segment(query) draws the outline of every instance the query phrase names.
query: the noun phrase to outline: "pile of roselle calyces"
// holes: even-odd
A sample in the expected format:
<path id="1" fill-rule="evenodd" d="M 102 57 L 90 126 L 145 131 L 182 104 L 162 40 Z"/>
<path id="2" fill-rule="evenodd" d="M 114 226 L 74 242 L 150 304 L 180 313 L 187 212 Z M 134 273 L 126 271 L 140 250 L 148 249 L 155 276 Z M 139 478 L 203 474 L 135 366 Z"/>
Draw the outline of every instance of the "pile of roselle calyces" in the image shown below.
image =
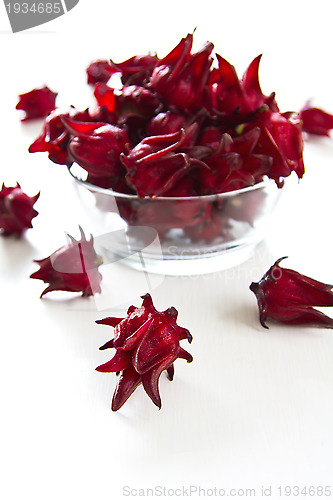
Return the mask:
<path id="1" fill-rule="evenodd" d="M 273 93 L 268 96 L 264 95 L 259 84 L 258 71 L 261 56 L 256 56 L 240 80 L 233 66 L 216 53 L 217 65 L 212 55 L 214 46 L 208 41 L 198 52 L 192 52 L 193 35 L 188 33 L 171 52 L 161 59 L 156 55 L 134 56 L 121 63 L 103 60 L 93 62 L 87 69 L 88 83 L 94 86 L 95 105 L 81 112 L 72 107 L 64 112 L 56 108 L 46 118 L 43 131 L 30 147 L 29 152 L 46 152 L 53 162 L 70 166 L 75 163 L 86 171 L 88 183 L 120 193 L 135 195 L 137 202 L 120 199 L 118 207 L 121 217 L 131 225 L 153 226 L 163 238 L 171 228 L 181 228 L 189 241 L 213 241 L 215 237 L 227 234 L 231 219 L 252 223 L 262 204 L 261 196 L 247 198 L 249 206 L 233 207 L 226 214 L 222 199 L 206 204 L 201 196 L 229 192 L 255 185 L 268 178 L 273 179 L 280 188 L 284 179 L 294 171 L 300 179 L 304 174 L 302 127 L 301 114 L 280 112 Z M 201 197 L 180 206 L 176 201 L 165 204 L 152 203 L 159 197 Z M 120 76 L 122 84 L 121 88 L 113 88 L 107 84 L 114 74 Z M 101 202 L 101 209 L 108 210 Z"/>

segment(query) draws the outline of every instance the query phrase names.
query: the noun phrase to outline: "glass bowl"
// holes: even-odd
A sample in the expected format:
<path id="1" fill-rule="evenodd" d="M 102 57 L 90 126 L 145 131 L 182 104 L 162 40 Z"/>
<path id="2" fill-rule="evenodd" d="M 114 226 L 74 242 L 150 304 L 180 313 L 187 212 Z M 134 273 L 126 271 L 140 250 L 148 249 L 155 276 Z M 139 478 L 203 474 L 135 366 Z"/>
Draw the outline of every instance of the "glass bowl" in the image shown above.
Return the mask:
<path id="1" fill-rule="evenodd" d="M 265 230 L 282 192 L 273 180 L 268 179 L 253 186 L 229 192 L 204 196 L 140 198 L 136 195 L 119 193 L 112 190 L 98 187 L 85 181 L 83 175 L 87 173 L 74 163 L 68 170 L 75 181 L 80 201 L 98 237 L 98 244 L 111 262 L 118 260 L 124 264 L 138 270 L 168 275 L 193 275 L 209 273 L 232 267 L 248 259 L 258 244 L 265 237 Z"/>

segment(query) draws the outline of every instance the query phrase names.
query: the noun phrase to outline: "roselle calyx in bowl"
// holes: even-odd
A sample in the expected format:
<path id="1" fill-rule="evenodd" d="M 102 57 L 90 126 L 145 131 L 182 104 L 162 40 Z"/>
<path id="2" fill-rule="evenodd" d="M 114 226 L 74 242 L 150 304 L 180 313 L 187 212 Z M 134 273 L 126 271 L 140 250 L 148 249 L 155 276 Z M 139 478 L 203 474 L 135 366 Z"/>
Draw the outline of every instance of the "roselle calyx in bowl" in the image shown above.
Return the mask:
<path id="1" fill-rule="evenodd" d="M 260 87 L 258 74 L 261 55 L 255 58 L 240 79 L 231 64 L 218 54 L 213 58 L 213 43 L 207 42 L 196 52 L 192 50 L 193 35 L 189 34 L 163 58 L 156 56 L 134 56 L 120 64 L 111 61 L 94 61 L 94 77 L 88 67 L 88 80 L 94 87 L 95 105 L 84 112 L 54 113 L 54 119 L 48 119 L 41 137 L 35 141 L 31 151 L 48 151 L 50 159 L 55 155 L 56 162 L 66 164 L 81 188 L 92 194 L 91 201 L 83 194 L 84 203 L 89 205 L 87 212 L 98 222 L 99 232 L 122 228 L 126 234 L 130 251 L 109 248 L 128 264 L 141 269 L 143 260 L 147 269 L 162 273 L 185 274 L 212 271 L 235 264 L 247 258 L 264 235 L 265 228 L 279 197 L 285 179 L 294 171 L 300 179 L 304 173 L 302 127 L 299 114 L 290 112 L 280 113 L 274 93 L 265 96 Z M 121 88 L 112 87 L 107 78 L 108 74 L 121 76 Z M 152 227 L 156 238 L 145 238 L 139 227 Z"/>

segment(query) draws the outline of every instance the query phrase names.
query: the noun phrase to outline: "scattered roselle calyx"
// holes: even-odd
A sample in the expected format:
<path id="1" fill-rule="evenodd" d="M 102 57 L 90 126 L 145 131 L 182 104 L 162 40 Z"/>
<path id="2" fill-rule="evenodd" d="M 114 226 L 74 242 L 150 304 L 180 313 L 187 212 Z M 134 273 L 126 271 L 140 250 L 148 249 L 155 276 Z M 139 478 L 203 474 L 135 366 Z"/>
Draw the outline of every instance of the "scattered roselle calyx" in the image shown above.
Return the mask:
<path id="1" fill-rule="evenodd" d="M 15 187 L 6 187 L 3 182 L 0 192 L 0 234 L 5 235 L 3 236 L 15 235 L 20 237 L 27 228 L 32 228 L 32 219 L 38 215 L 38 213 L 33 207 L 39 197 L 40 193 L 39 193 L 32 197 L 30 197 L 22 191 L 21 187 L 17 182 Z"/>
<path id="2" fill-rule="evenodd" d="M 162 312 L 156 311 L 151 297 L 148 293 L 141 297 L 143 302 L 141 307 L 130 306 L 127 312 L 127 317 L 123 318 L 108 317 L 95 322 L 114 327 L 114 338 L 103 345 L 100 349 L 115 348 L 116 352 L 112 359 L 96 368 L 100 372 L 120 372 L 120 377 L 112 401 L 112 410 L 117 411 L 141 383 L 145 391 L 157 407 L 161 409 L 161 400 L 159 392 L 159 379 L 162 372 L 166 369 L 169 380 L 173 380 L 174 370 L 174 363 L 177 358 L 182 358 L 189 362 L 194 358 L 180 346 L 179 342 L 185 339 L 192 342 L 192 336 L 188 330 L 177 325 L 176 323 L 178 312 L 173 306 Z"/>
<path id="3" fill-rule="evenodd" d="M 100 283 L 103 276 L 99 273 L 98 268 L 102 263 L 101 257 L 97 255 L 94 248 L 92 235 L 88 241 L 81 227 L 80 226 L 81 239 L 76 241 L 72 236 L 68 235 L 70 242 L 62 247 L 58 249 L 49 256 L 43 259 L 33 261 L 40 265 L 40 269 L 31 275 L 30 277 L 34 279 L 39 279 L 50 285 L 41 293 L 41 299 L 46 293 L 57 290 L 72 292 L 82 292 L 82 296 L 90 296 L 96 293 L 101 293 Z"/>
<path id="4" fill-rule="evenodd" d="M 16 109 L 25 111 L 25 115 L 21 121 L 29 121 L 34 119 L 45 118 L 49 113 L 55 109 L 56 103 L 56 98 L 58 94 L 53 92 L 46 86 L 40 88 L 36 88 L 24 94 L 19 95 L 19 101 L 16 106 Z"/>
<path id="5" fill-rule="evenodd" d="M 333 319 L 313 307 L 333 306 L 333 285 L 325 284 L 303 275 L 293 270 L 279 267 L 279 264 L 286 256 L 277 260 L 258 283 L 254 282 L 250 285 L 250 289 L 254 292 L 257 298 L 261 325 L 267 329 L 266 320 L 268 319 L 293 325 L 307 325 L 316 327 L 333 328 Z"/>
<path id="6" fill-rule="evenodd" d="M 207 41 L 196 53 L 192 50 L 193 34 L 189 33 L 165 56 L 160 58 L 156 55 L 135 55 L 120 63 L 109 60 L 97 60 L 90 65 L 87 71 L 90 84 L 95 83 L 94 90 L 95 105 L 83 112 L 72 109 L 64 112 L 55 111 L 46 120 L 43 133 L 30 147 L 31 152 L 48 151 L 50 160 L 70 166 L 74 160 L 87 171 L 88 181 L 102 187 L 151 198 L 159 196 L 197 196 L 228 192 L 257 184 L 268 178 L 273 179 L 279 187 L 293 171 L 300 178 L 304 175 L 302 121 L 298 113 L 280 112 L 274 93 L 263 94 L 259 81 L 260 54 L 251 62 L 242 77 L 238 77 L 235 68 L 219 54 L 213 59 L 213 44 Z M 111 86 L 113 74 L 119 75 L 123 86 L 115 89 Z"/>
<path id="7" fill-rule="evenodd" d="M 329 133 L 333 128 L 333 115 L 319 108 L 311 107 L 310 102 L 307 102 L 301 110 L 299 114 L 302 122 L 302 130 L 307 133 L 312 135 L 327 136 L 329 137 Z"/>

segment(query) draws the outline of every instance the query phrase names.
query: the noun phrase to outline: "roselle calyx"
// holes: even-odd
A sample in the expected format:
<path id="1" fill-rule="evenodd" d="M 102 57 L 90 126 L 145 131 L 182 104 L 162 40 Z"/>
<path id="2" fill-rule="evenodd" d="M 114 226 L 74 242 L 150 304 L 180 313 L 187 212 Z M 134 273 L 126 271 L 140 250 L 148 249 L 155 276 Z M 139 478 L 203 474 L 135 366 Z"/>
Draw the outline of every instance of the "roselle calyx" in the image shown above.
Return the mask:
<path id="1" fill-rule="evenodd" d="M 90 174 L 96 178 L 101 177 L 115 177 L 121 175 L 124 169 L 120 159 L 120 154 L 128 151 L 128 144 L 129 140 L 126 131 L 112 124 L 100 122 L 79 122 L 66 117 L 61 118 L 67 130 L 72 136 L 68 148 L 72 159 L 76 162 Z"/>
<path id="2" fill-rule="evenodd" d="M 302 124 L 302 130 L 310 135 L 327 136 L 329 137 L 329 133 L 333 128 L 333 115 L 320 108 L 310 106 L 312 105 L 308 101 L 299 113 Z"/>
<path id="3" fill-rule="evenodd" d="M 126 86 L 121 89 L 115 89 L 103 83 L 97 83 L 94 89 L 94 95 L 100 107 L 106 107 L 110 118 L 119 125 L 127 122 L 128 117 L 138 117 L 143 119 L 148 122 L 156 113 L 161 107 L 161 102 L 155 94 L 150 90 L 137 85 L 132 85 Z"/>
<path id="4" fill-rule="evenodd" d="M 5 236 L 14 235 L 20 237 L 26 229 L 32 228 L 32 219 L 38 215 L 38 213 L 33 207 L 39 197 L 40 193 L 30 197 L 22 191 L 21 187 L 18 182 L 15 187 L 6 187 L 3 182 L 0 192 L 0 234 Z"/>
<path id="5" fill-rule="evenodd" d="M 108 317 L 95 322 L 114 327 L 114 338 L 102 346 L 101 350 L 112 348 L 116 349 L 115 354 L 111 360 L 97 367 L 96 370 L 100 372 L 120 372 L 119 380 L 112 399 L 112 410 L 116 411 L 123 405 L 138 386 L 142 384 L 146 393 L 157 407 L 161 409 L 161 400 L 159 392 L 159 379 L 163 371 L 167 371 L 168 378 L 172 381 L 174 373 L 174 363 L 177 358 L 182 358 L 189 362 L 194 358 L 180 346 L 179 342 L 185 339 L 192 342 L 192 336 L 188 330 L 177 325 L 176 323 L 178 312 L 173 306 L 162 312 L 157 311 L 153 304 L 152 297 L 148 293 L 140 298 L 144 300 L 141 307 L 130 306 L 127 312 L 127 317 L 123 318 Z"/>
<path id="6" fill-rule="evenodd" d="M 107 83 L 111 77 L 116 71 L 112 64 L 107 60 L 96 60 L 91 63 L 86 70 L 87 76 L 87 83 L 93 85 L 100 82 L 103 83 Z"/>
<path id="7" fill-rule="evenodd" d="M 275 262 L 258 283 L 254 282 L 250 285 L 250 289 L 255 293 L 258 302 L 260 322 L 264 328 L 268 328 L 265 321 L 268 319 L 292 325 L 305 325 L 326 328 L 333 328 L 333 319 L 314 308 L 316 307 L 333 306 L 333 285 L 326 284 L 315 280 L 290 269 L 282 268 L 278 264 L 287 257 L 282 257 Z"/>
<path id="8" fill-rule="evenodd" d="M 39 279 L 49 284 L 45 290 L 41 293 L 41 298 L 47 293 L 58 290 L 73 292 L 82 292 L 82 296 L 86 297 L 101 292 L 100 281 L 101 283 L 102 277 L 97 268 L 103 263 L 101 257 L 96 254 L 94 247 L 92 234 L 88 241 L 81 227 L 80 229 L 81 239 L 76 241 L 72 236 L 68 235 L 69 239 L 69 243 L 58 249 L 46 258 L 35 261 L 41 268 L 30 276 L 32 279 Z"/>
<path id="9" fill-rule="evenodd" d="M 114 66 L 121 74 L 121 80 L 124 85 L 145 85 L 149 80 L 151 76 L 152 72 L 159 60 L 156 54 L 148 54 L 144 55 L 136 55 L 120 63 L 115 64 L 112 60 L 111 62 Z"/>
<path id="10" fill-rule="evenodd" d="M 202 106 L 205 87 L 208 81 L 210 68 L 213 60 L 210 54 L 215 46 L 210 42 L 206 42 L 202 48 L 196 53 L 192 54 L 191 51 L 193 40 L 193 35 L 188 33 L 169 54 L 162 59 L 160 59 L 155 67 L 149 82 L 149 86 L 160 94 L 168 106 L 173 106 L 180 110 L 188 112 L 195 112 Z"/>
<path id="11" fill-rule="evenodd" d="M 41 118 L 45 118 L 51 111 L 55 109 L 56 96 L 59 94 L 55 93 L 46 86 L 40 88 L 36 88 L 24 94 L 19 95 L 19 101 L 16 106 L 16 110 L 23 110 L 25 114 L 21 121 L 28 121 Z"/>
<path id="12" fill-rule="evenodd" d="M 210 109 L 218 115 L 220 120 L 229 126 L 244 123 L 251 121 L 256 118 L 256 113 L 265 105 L 271 112 L 278 112 L 278 107 L 275 100 L 275 92 L 266 97 L 261 90 L 259 79 L 259 66 L 261 59 L 261 55 L 257 56 L 248 67 L 241 79 L 238 78 L 235 68 L 226 60 L 217 53 L 217 58 L 219 66 L 212 69 L 208 83 L 209 91 L 207 95 Z"/>
<path id="13" fill-rule="evenodd" d="M 71 137 L 64 124 L 62 118 L 70 118 L 76 121 L 90 121 L 91 118 L 87 109 L 83 111 L 78 111 L 73 107 L 71 107 L 65 111 L 58 108 L 51 112 L 46 119 L 41 133 L 29 147 L 29 153 L 43 152 L 47 152 L 50 160 L 57 164 L 66 165 L 70 166 L 72 162 L 69 156 L 68 146 Z"/>

